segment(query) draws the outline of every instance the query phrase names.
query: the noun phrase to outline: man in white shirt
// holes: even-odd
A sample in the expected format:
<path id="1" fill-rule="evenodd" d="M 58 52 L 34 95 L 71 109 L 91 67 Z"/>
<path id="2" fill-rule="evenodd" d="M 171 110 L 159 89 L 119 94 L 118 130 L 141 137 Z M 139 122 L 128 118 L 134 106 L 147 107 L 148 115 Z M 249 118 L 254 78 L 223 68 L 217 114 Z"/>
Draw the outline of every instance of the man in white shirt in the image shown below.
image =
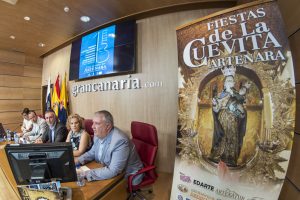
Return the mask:
<path id="1" fill-rule="evenodd" d="M 23 135 L 23 138 L 28 139 L 30 141 L 34 141 L 38 138 L 42 136 L 46 131 L 48 127 L 46 121 L 42 118 L 38 117 L 35 112 L 36 111 L 30 110 L 28 116 L 31 121 L 33 126 L 31 131 Z"/>
<path id="2" fill-rule="evenodd" d="M 22 113 L 23 119 L 23 123 L 21 127 L 22 133 L 22 135 L 27 132 L 30 132 L 32 129 L 32 123 L 28 116 L 30 110 L 28 108 L 24 108 Z"/>

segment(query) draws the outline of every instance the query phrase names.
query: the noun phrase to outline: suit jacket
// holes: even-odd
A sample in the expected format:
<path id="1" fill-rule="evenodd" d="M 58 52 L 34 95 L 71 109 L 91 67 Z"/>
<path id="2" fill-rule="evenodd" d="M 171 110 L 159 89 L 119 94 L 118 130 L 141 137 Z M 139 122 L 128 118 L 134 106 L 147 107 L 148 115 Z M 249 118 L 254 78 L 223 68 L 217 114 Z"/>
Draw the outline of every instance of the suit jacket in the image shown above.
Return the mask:
<path id="1" fill-rule="evenodd" d="M 54 130 L 54 141 L 52 141 L 52 136 L 51 138 L 52 133 L 51 129 L 48 127 L 47 131 L 42 135 L 42 139 L 43 143 L 52 142 L 65 142 L 67 137 L 68 131 L 66 127 L 61 123 L 57 121 Z"/>
<path id="2" fill-rule="evenodd" d="M 86 172 L 86 176 L 88 180 L 99 180 L 108 179 L 114 177 L 123 172 L 127 173 L 126 174 L 126 179 L 130 174 L 134 174 L 143 167 L 143 165 L 136 150 L 134 145 L 125 133 L 121 132 L 118 128 L 114 127 L 111 131 L 106 137 L 108 137 L 107 145 L 102 150 L 102 155 L 99 159 L 99 150 L 101 140 L 98 137 L 94 136 L 94 144 L 90 151 L 87 152 L 81 156 L 78 159 L 81 164 L 84 164 L 93 160 L 103 163 L 105 167 L 90 170 Z"/>

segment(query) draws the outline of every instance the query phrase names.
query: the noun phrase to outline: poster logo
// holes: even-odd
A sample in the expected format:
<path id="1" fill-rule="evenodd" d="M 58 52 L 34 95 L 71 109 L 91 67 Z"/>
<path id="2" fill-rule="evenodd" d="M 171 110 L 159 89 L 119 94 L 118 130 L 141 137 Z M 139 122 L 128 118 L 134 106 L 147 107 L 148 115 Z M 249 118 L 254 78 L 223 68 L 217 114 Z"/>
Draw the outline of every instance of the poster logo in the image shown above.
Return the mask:
<path id="1" fill-rule="evenodd" d="M 216 189 L 216 194 L 221 196 L 235 200 L 245 200 L 245 197 L 239 194 L 234 191 L 231 190 L 227 188 L 226 190 Z"/>
<path id="2" fill-rule="evenodd" d="M 184 184 L 179 184 L 177 187 L 181 192 L 186 193 L 188 192 L 188 190 L 187 186 L 183 185 Z"/>
<path id="3" fill-rule="evenodd" d="M 192 189 L 191 192 L 190 196 L 194 199 L 199 200 L 215 200 L 214 198 L 203 193 L 199 191 Z"/>
<path id="4" fill-rule="evenodd" d="M 199 180 L 195 180 L 194 179 L 193 184 L 201 187 L 208 190 L 213 191 L 214 191 L 214 186 L 207 184 L 203 182 L 197 181 Z"/>
<path id="5" fill-rule="evenodd" d="M 184 182 L 189 183 L 191 182 L 191 180 L 190 176 L 186 176 L 184 173 L 180 172 L 180 180 Z"/>
<path id="6" fill-rule="evenodd" d="M 183 196 L 182 195 L 178 195 L 178 200 L 183 200 Z"/>

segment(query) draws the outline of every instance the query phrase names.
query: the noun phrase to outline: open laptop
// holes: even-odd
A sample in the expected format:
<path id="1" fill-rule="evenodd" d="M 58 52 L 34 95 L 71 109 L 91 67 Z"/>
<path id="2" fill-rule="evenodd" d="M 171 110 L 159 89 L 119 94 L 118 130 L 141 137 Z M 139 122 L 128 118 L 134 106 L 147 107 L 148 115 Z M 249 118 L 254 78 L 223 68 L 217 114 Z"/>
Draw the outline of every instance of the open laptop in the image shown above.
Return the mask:
<path id="1" fill-rule="evenodd" d="M 0 125 L 0 138 L 2 138 L 6 135 L 5 130 L 1 122 Z"/>

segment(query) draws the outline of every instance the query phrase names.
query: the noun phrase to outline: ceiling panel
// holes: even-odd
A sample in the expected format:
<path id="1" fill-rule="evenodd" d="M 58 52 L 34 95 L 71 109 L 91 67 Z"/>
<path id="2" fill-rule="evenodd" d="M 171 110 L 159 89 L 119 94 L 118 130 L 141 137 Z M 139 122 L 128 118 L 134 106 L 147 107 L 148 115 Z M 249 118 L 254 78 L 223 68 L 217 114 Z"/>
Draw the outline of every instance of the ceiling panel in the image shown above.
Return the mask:
<path id="1" fill-rule="evenodd" d="M 126 16 L 133 15 L 139 18 L 137 14 L 152 10 L 159 10 L 160 8 L 173 7 L 177 10 L 184 4 L 199 5 L 198 8 L 206 2 L 212 3 L 211 6 L 219 5 L 223 7 L 230 7 L 236 4 L 236 0 L 221 0 L 217 1 L 213 0 L 147 0 L 140 1 L 136 0 L 68 0 L 18 0 L 15 6 L 0 0 L 0 49 L 17 51 L 36 56 L 40 56 L 59 46 L 74 37 L 84 32 L 109 22 Z M 79 20 L 82 15 L 87 15 L 92 19 L 89 23 L 84 23 Z M 30 21 L 25 21 L 24 16 L 32 17 Z M 45 43 L 45 47 L 38 47 L 39 42 Z M 65 5 L 70 9 L 68 13 L 64 12 Z M 10 34 L 15 36 L 14 40 L 10 39 Z"/>

